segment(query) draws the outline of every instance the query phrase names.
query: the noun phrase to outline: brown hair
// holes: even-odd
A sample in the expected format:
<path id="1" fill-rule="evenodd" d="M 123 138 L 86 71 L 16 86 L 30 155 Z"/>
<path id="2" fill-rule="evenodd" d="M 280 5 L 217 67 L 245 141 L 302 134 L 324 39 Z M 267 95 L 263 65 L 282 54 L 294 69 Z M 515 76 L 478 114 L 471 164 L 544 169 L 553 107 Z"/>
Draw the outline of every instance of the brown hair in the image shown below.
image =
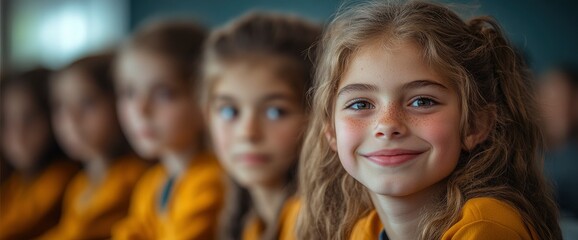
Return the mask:
<path id="1" fill-rule="evenodd" d="M 306 92 L 311 87 L 313 63 L 307 57 L 307 52 L 312 45 L 321 35 L 321 28 L 299 18 L 278 14 L 257 12 L 248 14 L 217 30 L 212 33 L 207 43 L 205 57 L 205 65 L 203 95 L 204 107 L 209 108 L 208 100 L 219 75 L 227 65 L 233 63 L 274 58 L 281 58 L 283 64 L 274 70 L 284 79 L 289 80 L 297 93 L 304 99 Z M 251 213 L 252 201 L 247 190 L 230 179 L 229 192 L 226 198 L 227 203 L 221 219 L 221 239 L 240 239 L 246 219 Z M 287 180 L 286 193 L 288 197 L 294 194 L 296 186 L 295 173 L 297 167 L 295 164 L 287 174 Z M 275 225 L 264 234 L 263 239 L 277 239 L 278 230 Z M 302 105 L 307 108 L 307 104 L 304 100 Z"/>
<path id="2" fill-rule="evenodd" d="M 206 29 L 190 20 L 182 19 L 158 19 L 147 23 L 137 29 L 120 50 L 119 55 L 122 55 L 124 50 L 132 50 L 143 51 L 157 55 L 168 62 L 173 71 L 177 74 L 178 80 L 182 81 L 187 88 L 186 94 L 198 94 L 200 87 L 200 68 L 202 56 L 203 45 L 207 37 L 207 33 Z M 205 129 L 200 128 L 200 133 L 198 137 L 199 148 L 204 151 L 207 147 L 206 134 Z"/>
<path id="3" fill-rule="evenodd" d="M 382 39 L 385 45 L 391 39 L 410 41 L 419 47 L 425 61 L 449 81 L 457 92 L 460 100 L 462 148 L 458 165 L 446 180 L 447 184 L 442 195 L 431 208 L 424 209 L 420 225 L 420 239 L 440 239 L 444 232 L 458 220 L 462 207 L 467 200 L 478 197 L 492 197 L 506 202 L 518 210 L 526 224 L 537 233 L 540 239 L 562 239 L 557 220 L 557 209 L 552 197 L 551 188 L 546 182 L 541 170 L 543 142 L 541 133 L 536 122 L 536 113 L 528 72 L 524 63 L 508 42 L 495 20 L 489 17 L 477 17 L 465 22 L 449 9 L 440 5 L 418 1 L 411 1 L 404 3 L 371 2 L 355 6 L 338 14 L 327 29 L 322 39 L 315 78 L 312 111 L 314 115 L 307 133 L 301 157 L 304 161 L 300 167 L 300 182 L 304 205 L 299 217 L 299 239 L 348 239 L 356 221 L 373 209 L 368 190 L 345 171 L 325 138 L 321 137 L 327 129 L 332 129 L 333 109 L 337 87 L 341 77 L 356 51 L 371 40 Z M 464 139 L 468 132 L 475 130 L 479 114 L 489 115 L 494 121 L 487 140 L 471 150 L 465 150 Z"/>
<path id="4" fill-rule="evenodd" d="M 136 31 L 127 43 L 128 47 L 152 52 L 166 58 L 174 67 L 174 69 L 183 80 L 190 81 L 193 88 L 195 87 L 199 72 L 199 68 L 202 52 L 202 46 L 207 36 L 207 30 L 191 21 L 173 19 L 175 20 L 158 20 L 144 25 L 136 30 Z"/>

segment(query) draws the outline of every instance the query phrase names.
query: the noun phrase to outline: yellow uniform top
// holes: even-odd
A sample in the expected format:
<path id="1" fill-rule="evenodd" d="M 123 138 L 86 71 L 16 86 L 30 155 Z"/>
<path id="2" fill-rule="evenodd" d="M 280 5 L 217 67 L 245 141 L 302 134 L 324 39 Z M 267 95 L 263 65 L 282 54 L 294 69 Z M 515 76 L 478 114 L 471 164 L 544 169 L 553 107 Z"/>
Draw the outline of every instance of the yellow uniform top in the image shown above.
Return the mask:
<path id="1" fill-rule="evenodd" d="M 468 200 L 463 207 L 460 219 L 443 234 L 442 240 L 459 239 L 459 240 L 476 239 L 509 240 L 537 240 L 538 238 L 535 233 L 526 226 L 518 211 L 505 203 L 496 199 L 483 197 L 485 198 L 476 198 Z M 354 226 L 351 237 L 352 240 L 378 239 L 383 227 L 376 211 L 372 211 L 365 217 L 359 220 Z"/>
<path id="2" fill-rule="evenodd" d="M 0 239 L 27 239 L 35 237 L 41 234 L 48 229 L 58 223 L 61 208 L 61 204 L 66 187 L 69 181 L 77 171 L 78 167 L 71 162 L 65 161 L 56 161 L 48 165 L 34 180 L 26 179 L 21 175 L 15 172 L 0 188 Z"/>
<path id="3" fill-rule="evenodd" d="M 42 236 L 40 239 L 53 239 L 57 240 L 78 239 L 106 239 L 111 237 L 111 229 L 114 224 L 125 217 L 128 211 L 132 189 L 142 174 L 146 169 L 146 164 L 141 160 L 133 156 L 126 156 L 113 162 L 107 171 L 107 175 L 101 184 L 91 189 L 87 174 L 83 171 L 76 175 L 67 189 L 64 201 L 63 214 L 59 223 L 57 226 Z M 92 191 L 86 200 L 87 191 Z"/>
<path id="4" fill-rule="evenodd" d="M 297 218 L 298 213 L 300 208 L 300 201 L 296 198 L 289 198 L 284 204 L 279 216 L 278 223 L 279 234 L 277 239 L 282 240 L 292 240 L 296 239 L 295 229 Z M 256 217 L 250 219 L 244 229 L 243 234 L 243 240 L 259 240 L 265 229 L 264 223 Z"/>
<path id="5" fill-rule="evenodd" d="M 192 159 L 186 173 L 174 182 L 165 210 L 161 209 L 160 205 L 163 188 L 167 182 L 167 173 L 162 165 L 155 166 L 144 175 L 137 185 L 131 201 L 129 216 L 113 228 L 113 239 L 169 239 L 173 240 L 188 239 L 214 239 L 216 234 L 217 219 L 223 204 L 224 186 L 222 179 L 222 169 L 214 157 L 208 154 L 203 154 Z"/>

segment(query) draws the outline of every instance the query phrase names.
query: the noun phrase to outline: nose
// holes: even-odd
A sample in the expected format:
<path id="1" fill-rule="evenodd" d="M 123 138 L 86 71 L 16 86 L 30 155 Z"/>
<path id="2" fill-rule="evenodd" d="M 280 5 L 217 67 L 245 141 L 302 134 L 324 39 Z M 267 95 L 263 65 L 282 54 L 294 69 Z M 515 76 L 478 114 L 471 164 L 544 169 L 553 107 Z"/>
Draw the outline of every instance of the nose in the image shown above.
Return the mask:
<path id="1" fill-rule="evenodd" d="M 390 106 L 385 106 L 379 111 L 376 119 L 376 123 L 374 129 L 374 137 L 380 139 L 393 139 L 403 137 L 407 133 L 407 129 L 405 125 L 403 112 L 398 106 L 388 105 Z"/>
<path id="2" fill-rule="evenodd" d="M 152 111 L 151 102 L 149 98 L 147 97 L 140 97 L 133 100 L 135 101 L 133 109 L 134 109 L 138 116 L 145 117 L 150 116 L 150 115 Z"/>
<path id="3" fill-rule="evenodd" d="M 256 142 L 260 140 L 262 136 L 261 125 L 260 127 L 259 119 L 256 112 L 245 112 L 247 113 L 243 116 L 242 116 L 240 125 L 238 127 L 239 135 L 243 140 L 251 142 Z"/>

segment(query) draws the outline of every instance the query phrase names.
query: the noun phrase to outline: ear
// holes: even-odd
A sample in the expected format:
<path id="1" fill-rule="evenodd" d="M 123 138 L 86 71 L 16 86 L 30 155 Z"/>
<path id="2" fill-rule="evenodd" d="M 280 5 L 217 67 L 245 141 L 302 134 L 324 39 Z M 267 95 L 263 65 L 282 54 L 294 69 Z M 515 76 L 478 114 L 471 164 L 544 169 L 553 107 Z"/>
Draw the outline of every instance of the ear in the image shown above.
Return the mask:
<path id="1" fill-rule="evenodd" d="M 324 132 L 326 139 L 328 142 L 332 150 L 336 152 L 337 151 L 337 147 L 336 142 L 335 132 L 331 126 L 330 124 L 326 124 L 326 127 L 324 128 Z"/>
<path id="2" fill-rule="evenodd" d="M 494 106 L 490 106 L 480 113 L 474 116 L 474 121 L 473 125 L 468 134 L 465 138 L 465 147 L 468 151 L 473 149 L 479 144 L 486 140 L 490 132 L 493 128 L 495 121 L 496 110 Z"/>

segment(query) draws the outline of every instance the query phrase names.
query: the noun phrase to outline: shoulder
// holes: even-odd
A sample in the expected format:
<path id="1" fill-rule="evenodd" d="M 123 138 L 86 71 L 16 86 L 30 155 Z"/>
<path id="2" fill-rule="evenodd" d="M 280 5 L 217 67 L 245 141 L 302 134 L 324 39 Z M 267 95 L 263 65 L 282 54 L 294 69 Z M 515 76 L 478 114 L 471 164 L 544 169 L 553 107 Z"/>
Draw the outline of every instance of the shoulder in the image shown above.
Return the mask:
<path id="1" fill-rule="evenodd" d="M 351 240 L 374 239 L 378 239 L 380 233 L 383 228 L 383 226 L 376 211 L 372 210 L 366 215 L 362 218 L 357 221 L 354 226 L 351 233 Z"/>
<path id="2" fill-rule="evenodd" d="M 213 154 L 209 153 L 204 153 L 197 156 L 191 160 L 189 167 L 183 180 L 189 185 L 193 186 L 198 185 L 205 185 L 208 187 L 215 187 L 215 185 L 220 186 L 224 184 L 223 177 L 223 171 L 219 163 Z"/>
<path id="3" fill-rule="evenodd" d="M 137 182 L 135 190 L 135 194 L 141 195 L 145 192 L 151 192 L 157 189 L 166 174 L 162 165 L 160 164 L 156 164 L 144 172 L 141 178 Z"/>
<path id="4" fill-rule="evenodd" d="M 463 206 L 460 219 L 443 235 L 442 239 L 477 239 L 481 238 L 494 239 L 533 239 L 531 232 L 525 224 L 521 216 L 517 210 L 505 202 L 492 198 L 484 198 L 469 199 Z"/>
<path id="5" fill-rule="evenodd" d="M 33 182 L 33 188 L 41 195 L 51 195 L 50 193 L 56 194 L 58 195 L 66 189 L 69 185 L 73 179 L 77 182 L 82 181 L 82 170 L 80 173 L 78 165 L 74 163 L 67 160 L 56 160 L 45 168 L 38 178 Z"/>
<path id="6" fill-rule="evenodd" d="M 281 211 L 279 222 L 280 226 L 279 227 L 280 231 L 279 235 L 279 239 L 286 240 L 297 239 L 296 234 L 296 227 L 298 218 L 298 214 L 301 207 L 301 200 L 296 197 L 292 197 L 287 199 Z"/>
<path id="7" fill-rule="evenodd" d="M 262 222 L 254 215 L 252 215 L 247 218 L 245 225 L 243 226 L 242 239 L 245 240 L 255 240 L 260 239 L 261 236 L 264 230 L 264 227 Z"/>

